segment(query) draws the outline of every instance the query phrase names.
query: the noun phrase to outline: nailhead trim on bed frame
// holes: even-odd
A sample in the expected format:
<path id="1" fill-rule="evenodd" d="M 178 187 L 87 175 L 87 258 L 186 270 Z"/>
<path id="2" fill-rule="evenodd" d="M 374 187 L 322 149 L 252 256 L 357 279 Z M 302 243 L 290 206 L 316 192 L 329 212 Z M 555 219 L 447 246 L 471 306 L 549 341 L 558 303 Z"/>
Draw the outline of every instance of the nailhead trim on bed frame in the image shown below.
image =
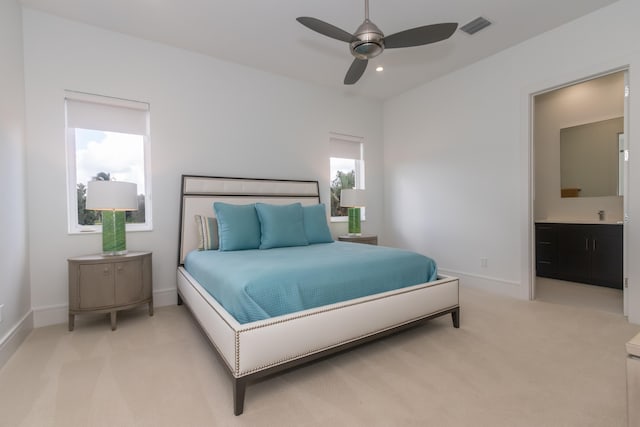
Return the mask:
<path id="1" fill-rule="evenodd" d="M 345 303 L 335 306 L 310 313 L 301 314 L 283 319 L 275 319 L 259 325 L 250 326 L 235 330 L 235 367 L 233 368 L 227 363 L 234 377 L 239 378 L 283 363 L 289 361 L 297 359 L 351 342 L 356 341 L 361 338 L 374 335 L 380 332 L 393 329 L 406 324 L 414 322 L 422 318 L 436 316 L 441 313 L 445 314 L 455 307 L 454 306 L 444 309 L 436 313 L 432 313 L 427 316 L 418 316 L 378 330 L 364 334 L 326 346 L 310 349 L 304 352 L 287 356 L 271 363 L 267 364 L 245 371 L 240 372 L 240 338 L 242 333 L 292 321 L 301 318 L 310 317 L 332 311 L 369 302 L 389 298 L 388 294 L 361 301 Z M 395 295 L 414 292 L 416 290 L 434 286 L 431 281 L 417 288 L 413 288 L 394 293 Z M 220 319 L 224 321 L 230 328 L 234 329 L 210 302 L 203 298 Z M 203 295 L 198 288 L 193 289 L 201 295 Z M 212 342 L 215 348 L 222 354 L 216 344 Z"/>
<path id="2" fill-rule="evenodd" d="M 350 339 L 341 341 L 329 346 L 320 347 L 315 349 L 309 350 L 305 352 L 283 358 L 266 365 L 262 365 L 253 369 L 241 372 L 235 377 L 240 377 L 257 372 L 258 372 L 271 367 L 280 365 L 285 362 L 298 359 L 329 349 L 339 347 L 350 342 L 354 342 L 366 337 L 373 336 L 382 332 L 394 329 L 404 325 L 409 324 L 428 317 L 435 317 L 449 312 L 456 307 L 454 306 L 448 308 L 435 313 L 432 313 L 426 316 L 418 316 L 375 331 L 357 336 Z M 236 351 L 239 353 L 239 342 L 237 340 L 236 345 Z M 239 364 L 239 354 L 236 358 L 236 363 Z M 240 335 L 236 334 L 236 339 L 238 339 Z M 319 314 L 320 312 L 313 314 Z M 239 368 L 237 364 L 237 370 Z"/>

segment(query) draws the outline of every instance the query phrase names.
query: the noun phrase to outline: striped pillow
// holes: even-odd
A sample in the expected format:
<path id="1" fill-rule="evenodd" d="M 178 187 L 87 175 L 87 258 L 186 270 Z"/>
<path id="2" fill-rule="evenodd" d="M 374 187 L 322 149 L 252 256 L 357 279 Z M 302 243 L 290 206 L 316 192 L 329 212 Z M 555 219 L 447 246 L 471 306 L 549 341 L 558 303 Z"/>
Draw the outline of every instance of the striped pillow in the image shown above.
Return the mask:
<path id="1" fill-rule="evenodd" d="M 203 216 L 199 215 L 195 215 L 195 219 L 197 227 L 199 239 L 198 242 L 198 250 L 218 250 L 219 246 L 218 230 L 218 226 L 216 218 Z"/>

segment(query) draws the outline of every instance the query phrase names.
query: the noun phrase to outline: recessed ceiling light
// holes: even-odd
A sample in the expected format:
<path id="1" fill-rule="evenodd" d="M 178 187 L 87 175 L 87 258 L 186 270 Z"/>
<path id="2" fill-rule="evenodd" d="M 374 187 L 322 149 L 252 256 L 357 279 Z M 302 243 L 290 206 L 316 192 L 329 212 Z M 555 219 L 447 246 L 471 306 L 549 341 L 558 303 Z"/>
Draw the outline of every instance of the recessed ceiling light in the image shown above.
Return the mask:
<path id="1" fill-rule="evenodd" d="M 377 72 L 381 72 L 385 69 L 381 66 L 378 66 L 376 69 Z"/>

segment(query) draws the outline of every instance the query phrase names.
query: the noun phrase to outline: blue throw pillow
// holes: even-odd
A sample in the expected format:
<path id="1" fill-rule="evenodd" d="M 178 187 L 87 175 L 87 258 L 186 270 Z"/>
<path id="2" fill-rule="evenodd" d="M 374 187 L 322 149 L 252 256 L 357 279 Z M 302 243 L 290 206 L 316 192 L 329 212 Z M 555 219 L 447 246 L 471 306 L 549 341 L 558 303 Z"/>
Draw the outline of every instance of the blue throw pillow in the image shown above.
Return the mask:
<path id="1" fill-rule="evenodd" d="M 309 244 L 322 243 L 329 243 L 334 241 L 327 223 L 326 214 L 326 209 L 324 204 L 316 204 L 318 205 L 303 206 L 304 224 L 305 233 Z"/>
<path id="2" fill-rule="evenodd" d="M 237 205 L 220 202 L 214 202 L 214 209 L 218 223 L 219 251 L 229 251 L 251 249 L 257 249 L 260 245 L 260 225 L 254 204 L 246 205 Z"/>
<path id="3" fill-rule="evenodd" d="M 302 246 L 308 245 L 304 227 L 304 220 L 302 207 L 300 203 L 285 205 L 275 205 L 260 203 L 256 203 L 255 208 L 257 212 L 260 223 L 261 231 L 261 238 L 260 249 L 266 249 L 279 247 Z"/>

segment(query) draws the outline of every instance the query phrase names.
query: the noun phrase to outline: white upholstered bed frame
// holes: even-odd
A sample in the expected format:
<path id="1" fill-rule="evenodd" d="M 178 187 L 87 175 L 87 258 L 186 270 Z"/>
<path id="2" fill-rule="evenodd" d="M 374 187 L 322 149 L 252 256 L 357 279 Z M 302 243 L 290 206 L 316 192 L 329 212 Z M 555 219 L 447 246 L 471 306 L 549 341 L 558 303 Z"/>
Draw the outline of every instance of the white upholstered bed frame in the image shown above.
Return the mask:
<path id="1" fill-rule="evenodd" d="M 186 303 L 233 377 L 234 414 L 238 415 L 243 412 L 245 390 L 247 383 L 258 378 L 322 357 L 403 329 L 424 320 L 451 313 L 454 327 L 459 327 L 459 298 L 457 278 L 441 276 L 435 281 L 250 323 L 240 324 L 183 268 L 183 261 L 187 253 L 197 247 L 198 237 L 194 215 L 214 216 L 212 202 L 219 201 L 240 204 L 263 202 L 275 204 L 300 203 L 307 205 L 320 203 L 318 181 L 302 181 L 228 178 L 182 175 L 180 241 L 177 278 L 178 304 Z"/>

